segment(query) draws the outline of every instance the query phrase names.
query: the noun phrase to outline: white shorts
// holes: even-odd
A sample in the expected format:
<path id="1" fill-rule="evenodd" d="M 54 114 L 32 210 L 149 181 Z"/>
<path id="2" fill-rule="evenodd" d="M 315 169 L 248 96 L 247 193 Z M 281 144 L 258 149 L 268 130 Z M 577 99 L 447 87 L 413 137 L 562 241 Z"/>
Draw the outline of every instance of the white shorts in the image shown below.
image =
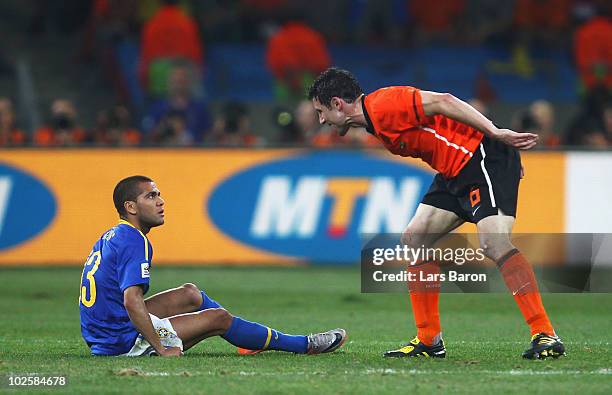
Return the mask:
<path id="1" fill-rule="evenodd" d="M 161 344 L 165 347 L 180 347 L 183 351 L 183 345 L 181 340 L 176 333 L 169 319 L 167 318 L 161 319 L 149 313 L 154 328 L 160 338 Z M 148 356 L 155 352 L 154 348 L 150 344 L 141 334 L 137 338 L 133 346 L 129 352 L 119 355 L 122 356 L 132 357 L 143 356 Z"/>

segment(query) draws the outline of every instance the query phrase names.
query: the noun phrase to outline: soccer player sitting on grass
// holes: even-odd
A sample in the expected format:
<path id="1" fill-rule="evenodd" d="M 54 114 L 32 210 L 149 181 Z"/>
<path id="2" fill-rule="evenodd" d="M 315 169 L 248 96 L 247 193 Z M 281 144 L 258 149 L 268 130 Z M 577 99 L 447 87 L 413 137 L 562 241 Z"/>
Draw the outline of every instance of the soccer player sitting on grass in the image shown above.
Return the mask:
<path id="1" fill-rule="evenodd" d="M 432 245 L 442 236 L 467 221 L 476 224 L 481 245 L 486 256 L 497 263 L 505 282 L 530 328 L 532 337 L 530 346 L 522 356 L 531 359 L 564 356 L 564 346 L 552 327 L 542 303 L 534 272 L 524 256 L 511 244 L 510 235 L 515 220 L 519 181 L 522 176 L 522 168 L 518 149 L 529 149 L 536 145 L 538 136 L 530 133 L 517 133 L 508 129 L 500 129 L 470 105 L 449 94 L 424 91 L 408 86 L 386 87 L 365 95 L 354 76 L 348 71 L 332 68 L 320 74 L 308 92 L 321 122 L 337 127 L 341 136 L 353 129 L 365 131 L 378 138 L 390 152 L 397 155 L 421 158 L 438 172 L 402 236 L 402 243 L 412 248 Z M 412 283 L 410 295 L 418 335 L 407 346 L 384 353 L 390 357 L 444 357 L 446 353 L 441 331 L 438 304 L 440 283 L 434 281 L 418 289 Z M 424 278 L 436 278 L 427 274 L 439 273 L 438 265 L 431 261 L 417 263 L 408 270 L 425 272 Z"/>
<path id="2" fill-rule="evenodd" d="M 120 216 L 119 224 L 104 233 L 94 246 L 86 261 L 81 279 L 80 306 L 81 332 L 93 355 L 109 355 L 138 356 L 145 355 L 178 356 L 204 339 L 213 336 L 220 336 L 230 343 L 244 349 L 243 353 L 253 350 L 278 350 L 303 354 L 320 354 L 337 350 L 346 341 L 346 333 L 342 328 L 307 336 L 288 335 L 260 324 L 234 316 L 194 285 L 189 283 L 143 299 L 149 287 L 152 253 L 152 248 L 146 236 L 150 229 L 164 223 L 164 202 L 156 185 L 151 179 L 141 176 L 134 176 L 121 180 L 116 186 L 113 193 L 114 204 Z"/>

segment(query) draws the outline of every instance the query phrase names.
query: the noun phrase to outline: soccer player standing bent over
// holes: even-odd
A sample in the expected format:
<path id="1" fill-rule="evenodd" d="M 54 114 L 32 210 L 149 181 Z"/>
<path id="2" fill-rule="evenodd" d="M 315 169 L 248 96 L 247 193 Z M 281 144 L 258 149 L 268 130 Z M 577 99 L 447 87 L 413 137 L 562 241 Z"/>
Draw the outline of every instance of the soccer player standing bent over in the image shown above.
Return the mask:
<path id="1" fill-rule="evenodd" d="M 394 155 L 420 158 L 438 172 L 402 236 L 402 243 L 414 248 L 431 245 L 442 236 L 465 222 L 475 223 L 485 255 L 496 263 L 506 283 L 531 330 L 531 345 L 522 355 L 528 359 L 564 356 L 564 346 L 555 333 L 543 306 L 533 271 L 526 259 L 511 243 L 510 236 L 516 213 L 518 189 L 522 171 L 518 149 L 529 149 L 536 145 L 538 136 L 530 133 L 517 133 L 508 129 L 500 129 L 471 106 L 449 94 L 424 91 L 408 86 L 393 86 L 380 89 L 365 95 L 351 72 L 332 67 L 319 75 L 308 92 L 321 122 L 337 127 L 341 136 L 354 128 L 374 135 Z M 388 357 L 411 357 L 420 356 L 445 357 L 446 353 L 441 331 L 438 307 L 439 289 L 439 284 L 432 289 L 421 293 L 411 288 L 410 297 L 418 335 L 405 347 L 385 353 Z M 415 266 L 428 273 L 440 273 L 436 262 L 419 262 Z"/>
<path id="2" fill-rule="evenodd" d="M 83 270 L 79 303 L 82 335 L 93 355 L 111 355 L 134 356 L 149 355 L 176 356 L 208 337 L 220 336 L 230 343 L 243 349 L 243 354 L 265 350 L 281 350 L 295 353 L 312 354 L 332 352 L 339 348 L 346 340 L 346 334 L 343 328 L 306 336 L 294 336 L 285 334 L 260 324 L 248 321 L 232 315 L 191 282 L 144 299 L 149 286 L 153 249 L 146 236 L 150 229 L 164 223 L 164 201 L 156 185 L 151 179 L 141 176 L 132 176 L 120 181 L 114 189 L 113 200 L 120 217 L 119 224 L 104 233 L 96 243 L 87 259 Z"/>

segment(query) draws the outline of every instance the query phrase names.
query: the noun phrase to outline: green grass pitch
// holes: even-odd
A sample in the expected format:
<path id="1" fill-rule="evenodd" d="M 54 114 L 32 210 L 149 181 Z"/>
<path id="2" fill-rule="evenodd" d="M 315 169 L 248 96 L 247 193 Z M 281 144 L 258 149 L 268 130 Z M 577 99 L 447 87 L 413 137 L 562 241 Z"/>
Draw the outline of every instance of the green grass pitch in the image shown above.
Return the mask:
<path id="1" fill-rule="evenodd" d="M 612 335 L 612 294 L 544 294 L 543 298 L 554 325 L 566 344 L 568 356 L 559 360 L 523 361 L 519 356 L 528 343 L 529 333 L 511 296 L 506 294 L 446 294 L 441 296 L 442 323 L 448 352 L 446 360 L 382 359 L 381 353 L 411 339 L 414 332 L 407 294 L 360 294 L 359 271 L 354 268 L 307 267 L 303 268 L 269 268 L 219 267 L 153 268 L 151 293 L 189 282 L 195 283 L 234 314 L 263 323 L 288 333 L 309 333 L 340 327 L 347 328 L 349 339 L 340 351 L 330 355 L 305 356 L 276 352 L 269 352 L 253 356 L 239 356 L 234 347 L 217 338 L 206 340 L 177 359 L 143 358 L 139 359 L 91 357 L 80 335 L 77 299 L 81 267 L 24 269 L 16 268 L 0 269 L 0 362 L 1 392 L 7 391 L 7 374 L 61 374 L 69 376 L 67 388 L 48 390 L 54 393 L 159 393 L 202 394 L 223 393 L 346 393 L 573 393 L 577 394 L 612 393 L 612 361 L 610 344 Z"/>

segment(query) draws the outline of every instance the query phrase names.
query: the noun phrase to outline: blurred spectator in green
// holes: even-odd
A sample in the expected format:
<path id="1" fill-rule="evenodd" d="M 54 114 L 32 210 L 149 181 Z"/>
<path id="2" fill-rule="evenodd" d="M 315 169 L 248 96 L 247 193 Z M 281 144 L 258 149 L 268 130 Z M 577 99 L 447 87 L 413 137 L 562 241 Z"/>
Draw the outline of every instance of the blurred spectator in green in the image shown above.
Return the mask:
<path id="1" fill-rule="evenodd" d="M 274 84 L 275 97 L 280 102 L 291 102 L 296 103 L 303 98 L 307 87 L 311 85 L 317 75 L 331 65 L 330 57 L 324 37 L 319 33 L 302 22 L 298 21 L 288 21 L 277 32 L 272 35 L 267 44 L 266 59 L 268 67 L 275 79 Z"/>
<path id="2" fill-rule="evenodd" d="M 163 0 L 163 4 L 150 20 L 146 22 L 142 30 L 140 67 L 139 71 L 141 80 L 149 94 L 159 97 L 166 94 L 168 76 L 176 60 L 181 60 L 189 63 L 197 76 L 201 75 L 203 63 L 203 46 L 195 20 L 178 6 L 178 0 Z"/>
<path id="3" fill-rule="evenodd" d="M 27 144 L 27 135 L 21 130 L 16 127 L 15 120 L 15 114 L 11 100 L 7 98 L 1 97 L 0 100 L 0 147 L 13 146 L 21 146 Z"/>
<path id="4" fill-rule="evenodd" d="M 63 99 L 57 99 L 52 102 L 50 112 L 50 118 L 47 124 L 37 129 L 34 135 L 33 141 L 35 145 L 42 146 L 72 146 L 81 144 L 86 142 L 87 138 L 86 132 L 82 127 L 78 125 L 78 115 L 74 105 L 71 101 Z"/>
<path id="5" fill-rule="evenodd" d="M 127 108 L 123 106 L 116 106 L 109 110 L 104 110 L 98 113 L 95 127 L 93 131 L 93 141 L 96 145 L 105 146 L 138 146 L 141 142 L 141 133 L 131 125 L 131 117 Z"/>

